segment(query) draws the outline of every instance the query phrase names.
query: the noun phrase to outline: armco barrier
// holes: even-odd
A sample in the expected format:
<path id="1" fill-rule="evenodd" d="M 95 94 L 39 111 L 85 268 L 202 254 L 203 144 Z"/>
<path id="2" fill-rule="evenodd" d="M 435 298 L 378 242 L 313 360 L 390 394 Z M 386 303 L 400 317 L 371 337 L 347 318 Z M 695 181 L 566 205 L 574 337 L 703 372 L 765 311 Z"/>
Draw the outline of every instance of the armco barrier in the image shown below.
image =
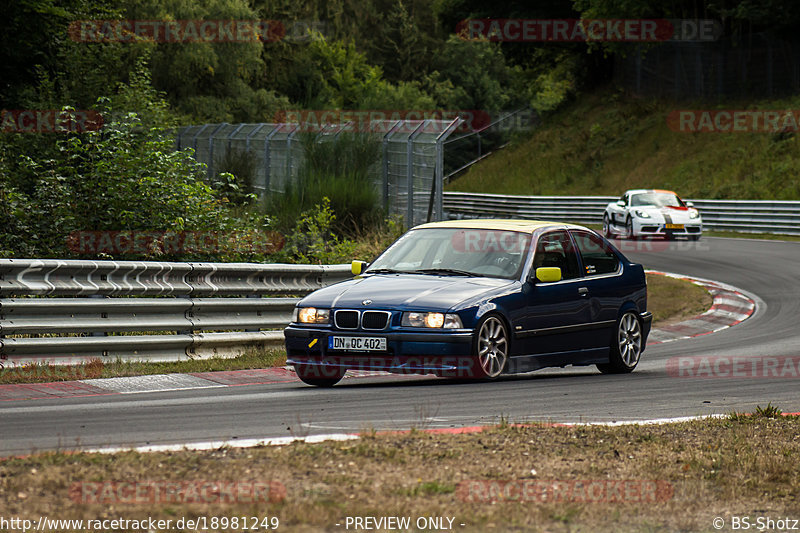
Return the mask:
<path id="1" fill-rule="evenodd" d="M 0 366 L 16 365 L 39 361 L 65 364 L 94 358 L 168 360 L 238 353 L 246 346 L 283 343 L 281 328 L 288 323 L 298 296 L 351 277 L 349 265 L 305 265 L 131 262 L 97 261 L 0 259 Z M 284 295 L 293 297 L 262 297 Z"/>
<path id="2" fill-rule="evenodd" d="M 493 217 L 561 220 L 589 224 L 600 224 L 607 204 L 618 198 L 610 196 L 520 196 L 477 193 L 445 192 L 443 200 L 444 209 L 449 218 L 482 218 Z M 691 199 L 695 206 L 701 212 L 704 229 L 709 230 L 800 235 L 800 201 L 740 200 L 715 200 Z"/>

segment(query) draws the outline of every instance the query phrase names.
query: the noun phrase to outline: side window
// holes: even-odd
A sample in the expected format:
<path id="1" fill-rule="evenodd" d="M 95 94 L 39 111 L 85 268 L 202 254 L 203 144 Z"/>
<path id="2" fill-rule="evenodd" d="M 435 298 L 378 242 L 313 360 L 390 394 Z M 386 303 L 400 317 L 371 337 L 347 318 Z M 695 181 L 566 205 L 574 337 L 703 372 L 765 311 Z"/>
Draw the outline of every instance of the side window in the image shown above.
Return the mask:
<path id="1" fill-rule="evenodd" d="M 616 255 L 609 247 L 602 238 L 594 234 L 581 231 L 574 231 L 572 234 L 579 252 L 581 256 L 585 271 L 586 276 L 613 273 L 617 271 L 619 266 L 619 260 Z"/>
<path id="2" fill-rule="evenodd" d="M 539 237 L 534 255 L 533 270 L 540 267 L 561 267 L 562 279 L 571 279 L 579 277 L 578 265 L 576 252 L 566 231 L 562 230 L 544 234 Z"/>

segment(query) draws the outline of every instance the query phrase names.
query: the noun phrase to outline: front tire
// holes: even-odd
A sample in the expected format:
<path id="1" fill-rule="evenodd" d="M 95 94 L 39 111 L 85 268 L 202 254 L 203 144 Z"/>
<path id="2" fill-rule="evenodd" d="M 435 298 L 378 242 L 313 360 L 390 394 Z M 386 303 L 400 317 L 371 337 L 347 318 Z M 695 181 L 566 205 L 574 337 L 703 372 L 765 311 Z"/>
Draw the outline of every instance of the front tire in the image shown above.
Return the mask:
<path id="1" fill-rule="evenodd" d="M 346 372 L 346 369 L 335 367 L 325 367 L 314 365 L 307 365 L 299 364 L 295 366 L 296 374 L 301 381 L 309 385 L 326 388 L 332 387 L 341 380 Z"/>
<path id="2" fill-rule="evenodd" d="M 612 236 L 612 232 L 611 230 L 609 218 L 607 213 L 605 213 L 603 219 L 603 235 L 609 240 Z"/>
<path id="3" fill-rule="evenodd" d="M 626 229 L 626 238 L 629 240 L 636 240 L 637 238 L 634 232 L 633 223 L 631 217 L 628 217 L 626 221 L 625 227 Z"/>
<path id="4" fill-rule="evenodd" d="M 599 371 L 606 374 L 619 374 L 632 372 L 638 364 L 643 349 L 642 342 L 642 327 L 638 315 L 633 311 L 626 311 L 618 320 L 610 351 L 609 363 L 596 365 Z"/>
<path id="5" fill-rule="evenodd" d="M 473 362 L 475 366 L 474 377 L 481 379 L 495 379 L 505 371 L 508 362 L 509 344 L 509 339 L 507 327 L 501 318 L 495 315 L 489 315 L 480 322 L 473 345 Z"/>

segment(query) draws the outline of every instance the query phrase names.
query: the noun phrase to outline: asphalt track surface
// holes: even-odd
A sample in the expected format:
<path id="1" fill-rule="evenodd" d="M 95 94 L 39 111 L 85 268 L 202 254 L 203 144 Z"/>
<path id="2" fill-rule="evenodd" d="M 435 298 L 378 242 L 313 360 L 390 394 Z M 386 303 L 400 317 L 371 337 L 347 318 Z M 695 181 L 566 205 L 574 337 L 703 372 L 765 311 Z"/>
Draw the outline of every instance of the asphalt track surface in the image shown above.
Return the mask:
<path id="1" fill-rule="evenodd" d="M 317 389 L 298 382 L 222 388 L 46 400 L 3 402 L 0 406 L 0 457 L 44 450 L 72 450 L 89 447 L 132 446 L 353 432 L 372 429 L 444 428 L 497 423 L 501 417 L 515 422 L 536 421 L 619 421 L 751 411 L 770 402 L 788 412 L 800 412 L 800 379 L 796 377 L 735 377 L 692 378 L 671 376 L 666 369 L 668 359 L 682 356 L 763 357 L 800 355 L 800 243 L 716 238 L 705 238 L 697 243 L 655 244 L 656 250 L 633 250 L 630 243 L 619 244 L 628 257 L 648 268 L 721 281 L 742 289 L 759 304 L 753 316 L 741 324 L 713 334 L 648 347 L 636 371 L 628 376 L 601 376 L 593 367 L 554 369 L 506 377 L 491 383 L 465 383 L 425 376 L 395 376 L 346 379 L 332 389 Z"/>

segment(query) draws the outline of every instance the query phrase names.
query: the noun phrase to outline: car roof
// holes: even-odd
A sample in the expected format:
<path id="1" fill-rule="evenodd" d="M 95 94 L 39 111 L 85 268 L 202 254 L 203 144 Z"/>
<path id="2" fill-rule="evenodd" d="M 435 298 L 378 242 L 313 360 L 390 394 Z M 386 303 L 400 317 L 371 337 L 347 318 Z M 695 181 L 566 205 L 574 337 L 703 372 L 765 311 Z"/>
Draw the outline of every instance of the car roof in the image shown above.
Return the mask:
<path id="1" fill-rule="evenodd" d="M 624 194 L 631 194 L 654 193 L 664 193 L 673 194 L 678 196 L 674 191 L 661 189 L 633 189 L 625 192 Z"/>
<path id="2" fill-rule="evenodd" d="M 482 229 L 491 230 L 495 230 L 514 231 L 526 233 L 532 233 L 539 229 L 551 227 L 555 227 L 579 229 L 588 229 L 584 227 L 571 224 L 549 221 L 517 219 L 467 219 L 465 220 L 452 220 L 428 223 L 416 226 L 414 229 L 441 228 Z"/>

